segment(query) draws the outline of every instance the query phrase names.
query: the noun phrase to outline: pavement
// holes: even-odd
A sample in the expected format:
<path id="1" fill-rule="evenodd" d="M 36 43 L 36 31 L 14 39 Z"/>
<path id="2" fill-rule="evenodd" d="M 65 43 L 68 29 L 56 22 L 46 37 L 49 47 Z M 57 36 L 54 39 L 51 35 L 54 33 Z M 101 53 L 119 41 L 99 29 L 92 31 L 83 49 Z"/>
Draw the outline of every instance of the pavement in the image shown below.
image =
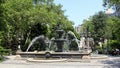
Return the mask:
<path id="1" fill-rule="evenodd" d="M 76 62 L 57 62 L 43 63 L 29 62 L 25 61 L 27 60 L 21 59 L 23 60 L 17 59 L 15 59 L 15 56 L 7 56 L 8 60 L 7 58 L 4 62 L 0 63 L 0 68 L 120 68 L 120 57 L 114 56 L 115 57 L 111 56 L 107 57 L 109 58 L 101 59 L 93 59 L 87 60 L 90 62 L 78 62 L 80 61 Z"/>

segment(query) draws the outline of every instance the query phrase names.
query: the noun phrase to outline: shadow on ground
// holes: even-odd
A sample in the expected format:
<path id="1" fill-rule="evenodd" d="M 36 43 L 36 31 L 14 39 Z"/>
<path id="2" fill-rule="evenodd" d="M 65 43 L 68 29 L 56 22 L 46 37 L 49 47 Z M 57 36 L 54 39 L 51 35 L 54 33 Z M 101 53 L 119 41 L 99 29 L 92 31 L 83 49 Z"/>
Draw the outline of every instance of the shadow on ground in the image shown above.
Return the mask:
<path id="1" fill-rule="evenodd" d="M 118 58 L 119 57 L 114 57 L 114 59 L 110 59 L 102 61 L 100 61 L 104 64 L 105 64 L 107 65 L 102 68 L 120 68 L 120 57 Z"/>

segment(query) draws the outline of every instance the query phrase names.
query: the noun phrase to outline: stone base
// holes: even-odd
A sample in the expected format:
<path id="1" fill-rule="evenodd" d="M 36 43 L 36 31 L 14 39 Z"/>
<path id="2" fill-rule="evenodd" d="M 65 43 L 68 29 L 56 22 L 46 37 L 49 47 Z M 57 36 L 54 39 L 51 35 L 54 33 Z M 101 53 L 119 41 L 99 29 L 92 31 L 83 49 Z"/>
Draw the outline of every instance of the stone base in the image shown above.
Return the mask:
<path id="1" fill-rule="evenodd" d="M 18 52 L 15 54 L 19 55 L 24 58 L 46 58 L 46 56 L 47 54 L 45 53 L 49 53 L 51 59 L 52 58 L 75 58 L 84 59 L 82 58 L 87 59 L 88 59 L 89 53 L 81 53 L 77 51 L 76 53 L 76 51 L 74 52 L 75 51 L 69 52 L 52 52 L 50 51 L 46 52 L 48 51 L 45 51 L 41 52 Z"/>

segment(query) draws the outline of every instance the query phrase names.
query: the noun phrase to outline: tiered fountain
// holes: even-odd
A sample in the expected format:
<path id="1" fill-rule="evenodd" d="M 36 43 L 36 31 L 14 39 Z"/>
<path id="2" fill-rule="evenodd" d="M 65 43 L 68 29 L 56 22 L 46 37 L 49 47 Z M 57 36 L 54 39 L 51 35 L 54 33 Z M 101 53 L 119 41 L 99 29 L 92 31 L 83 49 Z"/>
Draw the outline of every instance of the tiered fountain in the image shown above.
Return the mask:
<path id="1" fill-rule="evenodd" d="M 57 35 L 55 39 L 56 40 L 52 40 L 57 44 L 57 48 L 56 52 L 63 52 L 63 48 L 64 42 L 67 40 L 65 40 L 63 35 L 64 33 L 64 31 L 62 30 L 60 25 L 58 25 L 58 29 L 56 31 Z"/>
<path id="2" fill-rule="evenodd" d="M 45 51 L 41 51 L 29 52 L 30 47 L 33 45 L 34 45 L 35 42 L 40 39 L 44 41 L 46 41 L 45 37 L 46 39 L 46 37 L 42 35 L 42 36 L 35 37 L 30 44 L 27 49 L 26 52 L 17 52 L 17 54 L 24 58 L 54 58 L 52 59 L 57 58 L 81 58 L 79 59 L 86 57 L 87 55 L 88 57 L 91 51 L 91 49 L 86 49 L 88 48 L 82 49 L 87 45 L 82 45 L 80 44 L 84 44 L 84 40 L 80 40 L 82 41 L 80 42 L 72 31 L 70 31 L 66 34 L 64 33 L 64 29 L 63 31 L 60 25 L 59 25 L 57 30 L 56 31 L 56 37 L 51 39 L 51 40 L 48 41 L 48 39 L 46 43 L 48 43 L 47 50 Z M 64 50 L 64 46 L 66 46 L 63 44 L 70 42 L 68 43 L 72 43 L 69 41 L 73 41 L 71 40 L 75 40 L 77 44 L 76 47 L 77 45 L 78 49 L 77 51 L 71 51 L 69 50 L 70 46 L 70 44 L 67 44 L 68 49 Z M 56 46 L 56 50 L 53 50 L 50 48 L 54 46 Z M 69 40 L 70 36 L 74 37 L 71 39 L 70 38 Z M 65 36 L 66 35 L 68 36 Z"/>

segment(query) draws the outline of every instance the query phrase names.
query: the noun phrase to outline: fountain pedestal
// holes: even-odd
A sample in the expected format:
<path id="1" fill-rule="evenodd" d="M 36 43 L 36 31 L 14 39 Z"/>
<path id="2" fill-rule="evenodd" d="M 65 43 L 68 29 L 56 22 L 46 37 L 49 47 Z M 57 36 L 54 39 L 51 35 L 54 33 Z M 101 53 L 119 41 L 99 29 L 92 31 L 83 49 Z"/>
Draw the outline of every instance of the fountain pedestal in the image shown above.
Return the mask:
<path id="1" fill-rule="evenodd" d="M 56 44 L 57 45 L 57 49 L 56 52 L 63 52 L 63 47 L 65 40 L 63 37 L 64 31 L 62 30 L 60 25 L 58 25 L 58 29 L 56 31 L 56 35 L 57 35 L 55 40 L 53 40 Z"/>
<path id="2" fill-rule="evenodd" d="M 61 39 L 60 41 L 60 39 L 57 39 L 53 41 L 56 42 L 57 46 L 57 48 L 56 52 L 63 52 L 63 48 L 64 42 L 66 40 Z"/>

